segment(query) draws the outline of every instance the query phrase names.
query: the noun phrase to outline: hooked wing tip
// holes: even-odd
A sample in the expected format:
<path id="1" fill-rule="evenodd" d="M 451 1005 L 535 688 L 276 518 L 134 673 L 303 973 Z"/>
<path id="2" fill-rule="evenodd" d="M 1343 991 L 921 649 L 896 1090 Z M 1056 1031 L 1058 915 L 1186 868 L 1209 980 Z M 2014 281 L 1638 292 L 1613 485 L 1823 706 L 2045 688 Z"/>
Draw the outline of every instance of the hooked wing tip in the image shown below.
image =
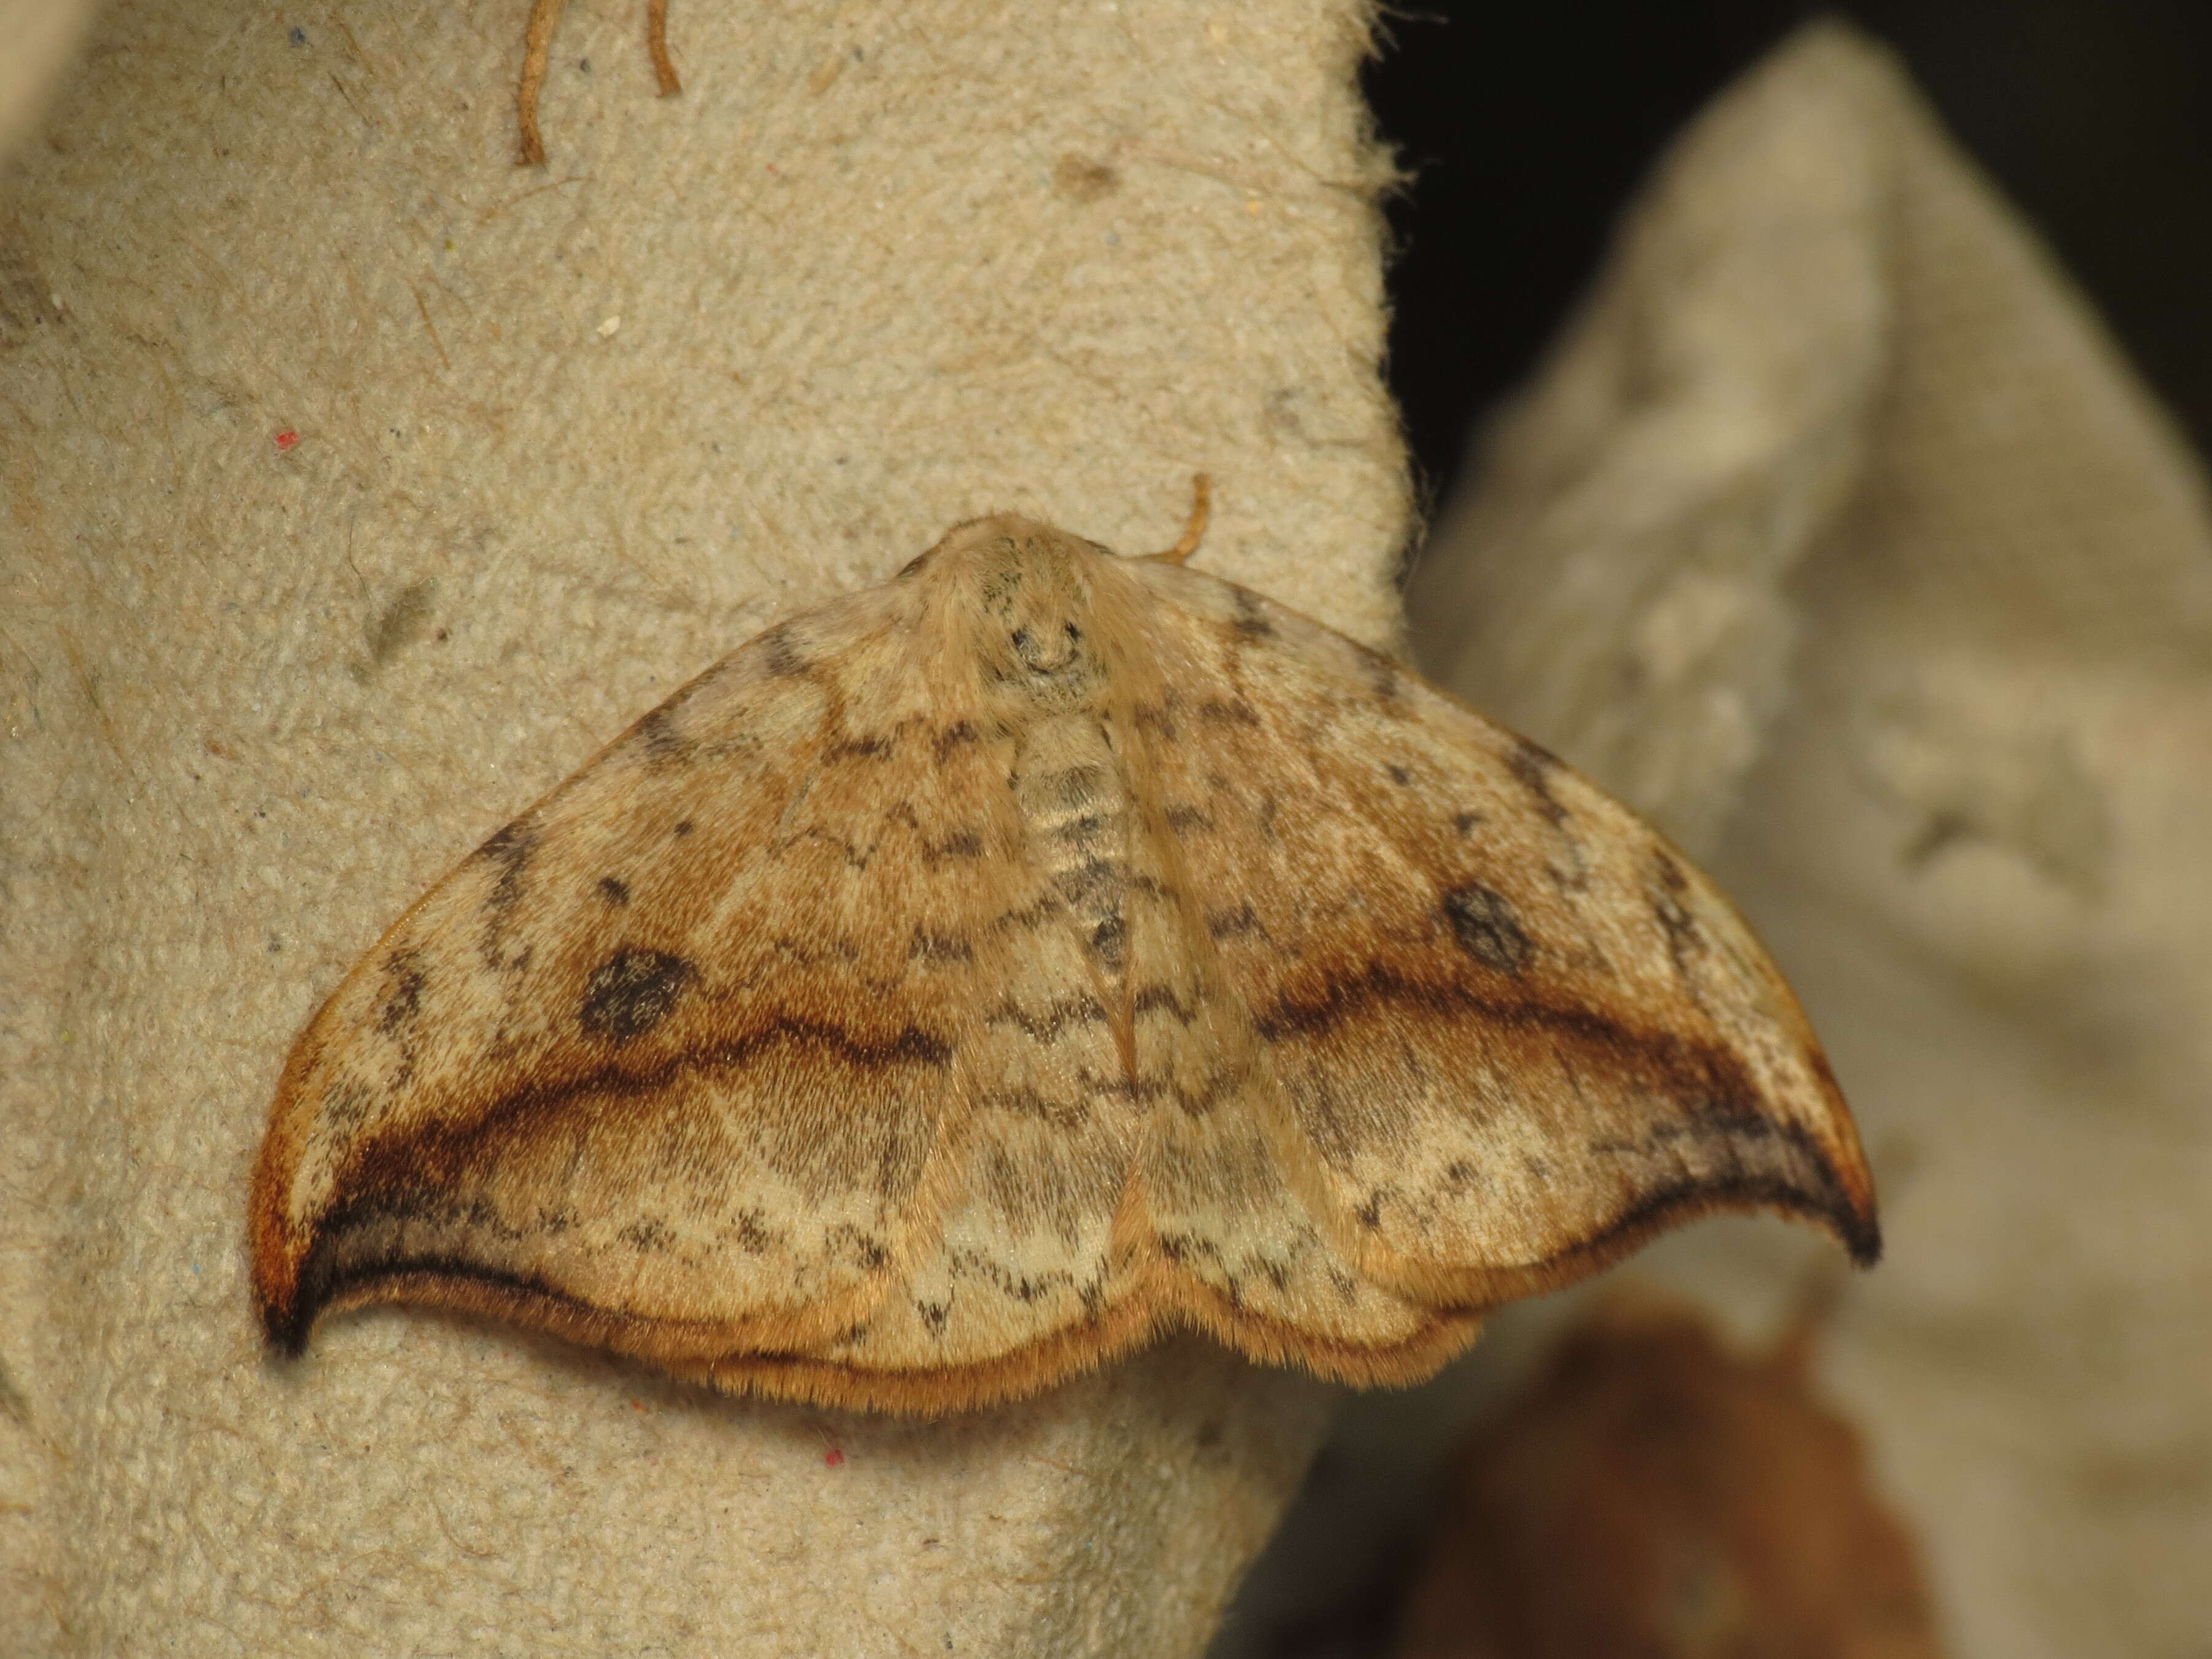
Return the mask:
<path id="1" fill-rule="evenodd" d="M 1863 1269 L 1870 1269 L 1880 1262 L 1883 1251 L 1883 1241 L 1878 1218 L 1870 1211 L 1855 1212 L 1847 1217 L 1832 1217 L 1854 1265 Z"/>
<path id="2" fill-rule="evenodd" d="M 303 1355 L 313 1320 L 312 1311 L 278 1309 L 272 1306 L 261 1309 L 261 1322 L 265 1339 L 270 1348 L 288 1360 L 296 1360 Z"/>
<path id="3" fill-rule="evenodd" d="M 1883 1241 L 1870 1190 L 1855 1186 L 1832 1167 L 1817 1165 L 1821 1179 L 1811 1182 L 1770 1173 L 1682 1182 L 1650 1191 L 1598 1235 L 1550 1265 L 1547 1280 L 1516 1291 L 1516 1295 L 1557 1288 L 1624 1258 L 1662 1232 L 1706 1215 L 1761 1212 L 1812 1223 L 1837 1238 L 1856 1267 L 1870 1269 L 1881 1259 Z"/>
<path id="4" fill-rule="evenodd" d="M 302 1354 L 319 1307 L 319 1301 L 301 1296 L 296 1261 L 289 1259 L 286 1252 L 262 1239 L 255 1240 L 252 1274 L 253 1310 L 267 1345 L 287 1358 L 296 1359 Z"/>

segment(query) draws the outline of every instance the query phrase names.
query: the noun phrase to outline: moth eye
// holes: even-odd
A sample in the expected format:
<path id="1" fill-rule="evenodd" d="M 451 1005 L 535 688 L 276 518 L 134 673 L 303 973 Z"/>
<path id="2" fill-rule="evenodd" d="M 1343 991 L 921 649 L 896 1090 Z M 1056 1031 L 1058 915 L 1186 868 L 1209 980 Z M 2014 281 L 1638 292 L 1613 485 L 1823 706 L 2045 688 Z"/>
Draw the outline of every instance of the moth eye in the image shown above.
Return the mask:
<path id="1" fill-rule="evenodd" d="M 1030 641 L 1030 632 L 1024 629 L 1017 629 L 1010 635 L 1010 641 L 1018 652 L 1026 652 Z"/>

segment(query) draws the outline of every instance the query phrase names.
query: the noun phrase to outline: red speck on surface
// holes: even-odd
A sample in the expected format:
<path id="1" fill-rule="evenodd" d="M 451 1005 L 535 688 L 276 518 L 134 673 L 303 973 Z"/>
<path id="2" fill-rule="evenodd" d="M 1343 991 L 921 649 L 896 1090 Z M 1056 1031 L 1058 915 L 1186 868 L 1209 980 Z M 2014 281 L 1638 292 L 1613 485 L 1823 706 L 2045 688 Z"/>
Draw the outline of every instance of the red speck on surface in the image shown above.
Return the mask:
<path id="1" fill-rule="evenodd" d="M 296 446 L 299 441 L 299 435 L 295 428 L 287 428 L 277 432 L 273 439 L 279 453 L 288 453 Z"/>
<path id="2" fill-rule="evenodd" d="M 842 1466 L 846 1460 L 842 1449 L 832 1447 L 823 1454 L 823 1462 L 826 1466 L 833 1468 Z"/>

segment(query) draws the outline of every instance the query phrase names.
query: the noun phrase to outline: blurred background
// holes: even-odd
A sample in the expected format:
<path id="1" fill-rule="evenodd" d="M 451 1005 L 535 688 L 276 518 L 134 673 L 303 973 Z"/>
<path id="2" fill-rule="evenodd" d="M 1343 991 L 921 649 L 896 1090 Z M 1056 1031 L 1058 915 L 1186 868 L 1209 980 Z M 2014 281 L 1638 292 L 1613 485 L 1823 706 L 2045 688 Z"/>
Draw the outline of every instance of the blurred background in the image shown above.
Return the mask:
<path id="1" fill-rule="evenodd" d="M 1827 15 L 1852 20 L 1899 53 L 1955 137 L 2045 235 L 2202 452 L 2212 437 L 2212 7 L 2182 0 L 1869 0 L 1834 7 L 1773 0 L 1502 6 L 1487 0 L 1416 0 L 1386 19 L 1386 46 L 1364 77 L 1370 102 L 1409 179 L 1390 214 L 1396 242 L 1390 383 L 1402 409 L 1427 507 L 1448 494 L 1481 411 L 1523 379 L 1594 274 L 1617 216 L 1664 146 L 1709 100 L 1804 21 Z"/>

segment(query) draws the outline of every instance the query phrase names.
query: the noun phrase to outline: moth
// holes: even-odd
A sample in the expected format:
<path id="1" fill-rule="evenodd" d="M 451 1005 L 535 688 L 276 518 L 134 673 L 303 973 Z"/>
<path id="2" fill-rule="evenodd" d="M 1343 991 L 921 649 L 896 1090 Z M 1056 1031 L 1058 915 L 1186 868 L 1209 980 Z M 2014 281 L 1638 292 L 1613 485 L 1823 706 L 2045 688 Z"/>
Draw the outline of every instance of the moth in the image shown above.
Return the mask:
<path id="1" fill-rule="evenodd" d="M 324 1311 L 387 1301 L 467 1309 L 615 1351 L 729 1391 L 927 1415 L 1030 1395 L 1179 1328 L 1196 1328 L 1253 1359 L 1363 1385 L 1418 1381 L 1469 1345 L 1487 1308 L 1592 1273 L 1674 1223 L 1716 1209 L 1774 1210 L 1826 1226 L 1864 1264 L 1880 1251 L 1871 1181 L 1847 1109 L 1791 992 L 1729 902 L 1660 835 L 1566 767 L 1375 652 L 1186 562 L 1204 522 L 1203 493 L 1188 535 L 1167 554 L 1136 559 L 1016 515 L 963 522 L 891 580 L 781 622 L 690 683 L 440 881 L 348 973 L 290 1052 L 252 1183 L 252 1290 L 266 1334 L 295 1354 Z"/>

